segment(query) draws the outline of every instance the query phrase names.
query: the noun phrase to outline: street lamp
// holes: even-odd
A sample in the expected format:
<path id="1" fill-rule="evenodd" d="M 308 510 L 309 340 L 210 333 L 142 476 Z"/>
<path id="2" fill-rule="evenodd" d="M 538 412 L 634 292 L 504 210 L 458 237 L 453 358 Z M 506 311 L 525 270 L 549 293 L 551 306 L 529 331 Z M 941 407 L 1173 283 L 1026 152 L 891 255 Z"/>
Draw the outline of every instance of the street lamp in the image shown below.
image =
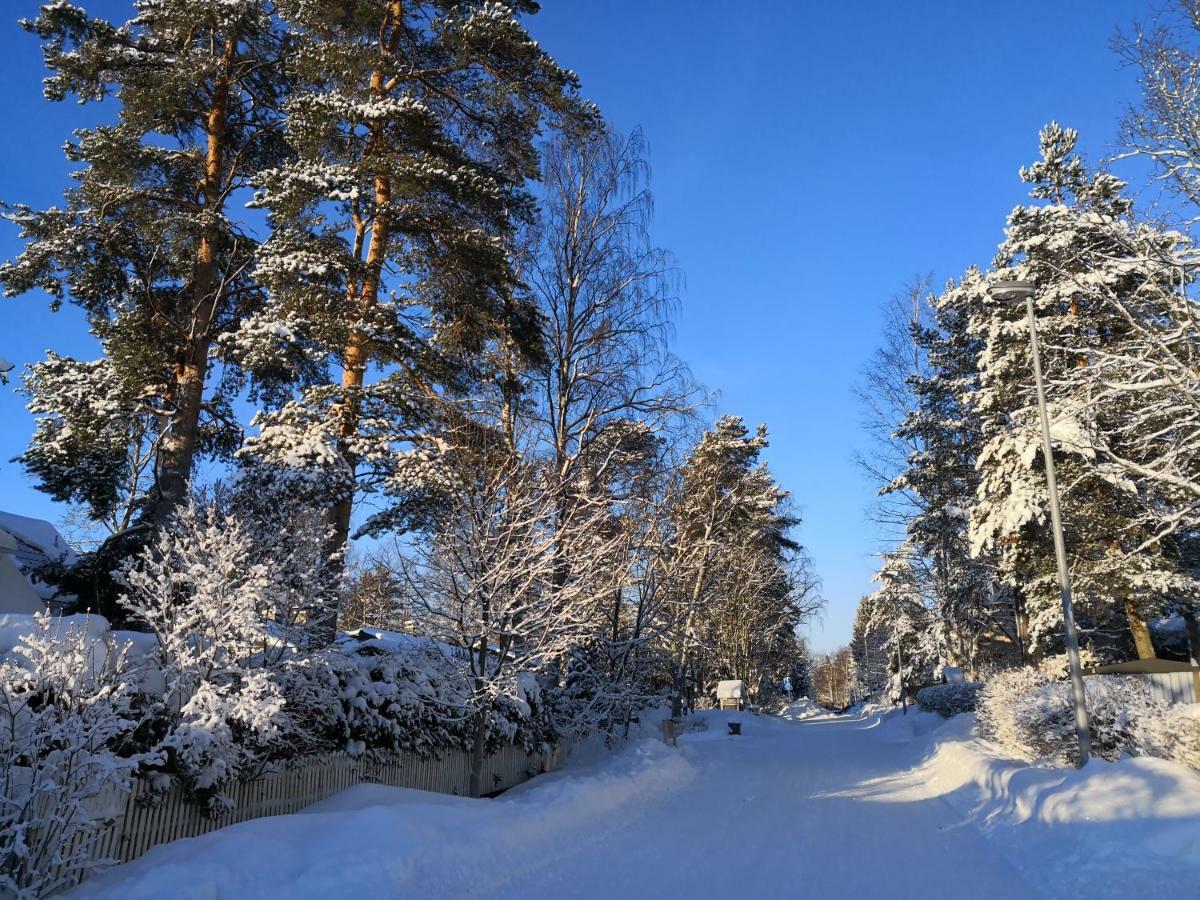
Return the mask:
<path id="1" fill-rule="evenodd" d="M 1031 351 L 1041 425 L 1044 461 L 1048 486 L 1054 542 L 1061 593 L 1066 646 L 1068 655 L 1075 711 L 1075 720 L 1079 749 L 1078 766 L 1082 767 L 1087 762 L 1090 752 L 1090 734 L 1079 652 L 1077 631 L 1074 618 L 1069 577 L 1052 449 L 1050 426 L 1046 403 L 1033 300 L 1035 289 L 1030 281 L 998 281 L 989 285 L 988 292 L 992 299 L 1002 302 L 1014 302 L 1025 301 L 1029 327 Z"/>

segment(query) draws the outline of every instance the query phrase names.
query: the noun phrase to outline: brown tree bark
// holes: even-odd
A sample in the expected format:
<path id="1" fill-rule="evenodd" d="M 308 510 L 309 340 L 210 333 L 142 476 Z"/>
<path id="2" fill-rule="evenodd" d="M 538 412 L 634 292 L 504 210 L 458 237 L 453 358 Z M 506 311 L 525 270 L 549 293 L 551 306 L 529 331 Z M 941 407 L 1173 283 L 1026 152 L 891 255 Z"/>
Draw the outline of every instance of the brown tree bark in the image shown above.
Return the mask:
<path id="1" fill-rule="evenodd" d="M 1148 626 L 1144 618 L 1139 613 L 1133 600 L 1127 597 L 1124 601 L 1124 608 L 1139 659 L 1152 659 L 1157 658 Z"/>
<path id="2" fill-rule="evenodd" d="M 353 482 L 357 461 L 351 445 L 357 433 L 361 414 L 361 395 L 370 354 L 367 337 L 359 326 L 377 304 L 383 268 L 387 255 L 391 235 L 388 207 L 392 200 L 392 184 L 387 174 L 377 173 L 374 179 L 374 213 L 368 231 L 365 271 L 361 285 L 351 283 L 347 298 L 347 317 L 351 324 L 347 345 L 344 350 L 343 391 L 339 412 L 339 450 L 349 469 Z M 354 500 L 352 487 L 347 496 L 335 503 L 331 513 L 331 551 L 340 553 L 348 547 Z M 380 37 L 380 55 L 388 58 L 395 52 L 401 29 L 403 10 L 400 0 L 389 2 Z M 381 98 L 388 92 L 384 71 L 380 68 L 373 71 L 370 80 L 370 91 Z M 384 139 L 380 126 L 373 126 L 366 153 L 368 158 Z M 356 221 L 355 255 L 357 259 L 361 253 L 365 225 Z M 336 626 L 336 618 L 330 624 Z"/>
<path id="3" fill-rule="evenodd" d="M 219 305 L 221 287 L 217 282 L 217 237 L 215 224 L 205 228 L 199 243 L 191 287 L 192 311 L 189 335 L 180 351 L 174 372 L 175 409 L 168 424 L 168 431 L 161 442 L 156 497 L 150 516 L 155 523 L 164 520 L 186 496 L 195 454 L 199 419 L 202 411 L 212 338 L 212 328 Z M 200 187 L 203 205 L 202 215 L 217 217 L 224 200 L 226 169 L 226 130 L 231 90 L 232 70 L 238 39 L 235 34 L 228 36 L 221 56 L 206 123 L 206 147 L 204 175 Z"/>

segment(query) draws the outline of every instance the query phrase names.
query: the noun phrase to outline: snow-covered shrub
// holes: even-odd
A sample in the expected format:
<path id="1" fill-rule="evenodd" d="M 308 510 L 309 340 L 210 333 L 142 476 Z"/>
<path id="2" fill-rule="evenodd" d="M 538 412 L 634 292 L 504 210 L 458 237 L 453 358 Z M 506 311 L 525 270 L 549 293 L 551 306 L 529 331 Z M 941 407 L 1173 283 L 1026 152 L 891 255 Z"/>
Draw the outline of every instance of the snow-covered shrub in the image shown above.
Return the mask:
<path id="1" fill-rule="evenodd" d="M 1049 680 L 1056 681 L 1067 680 L 1070 672 L 1068 655 L 1064 653 L 1045 656 L 1039 664 L 1039 669 Z M 1112 662 L 1112 659 L 1099 655 L 1090 647 L 1081 647 L 1079 652 L 1081 667 L 1085 669 L 1094 668 Z"/>
<path id="2" fill-rule="evenodd" d="M 1046 675 L 1034 668 L 1023 667 L 997 673 L 984 684 L 977 699 L 977 726 L 981 735 L 997 743 L 1005 753 L 1016 758 L 1033 760 L 1053 755 L 1066 737 L 1060 731 L 1062 723 L 1056 718 L 1049 723 L 1045 709 L 1035 709 L 1038 692 L 1051 683 Z M 1068 723 L 1074 721 L 1068 716 Z M 1066 734 L 1072 733 L 1068 727 Z"/>
<path id="3" fill-rule="evenodd" d="M 385 754 L 402 751 L 433 757 L 448 749 L 469 750 L 473 743 L 470 680 L 460 661 L 444 654 L 435 643 L 424 650 L 391 650 L 372 645 L 349 650 L 333 647 L 320 654 L 289 661 L 275 672 L 286 706 L 286 730 L 278 746 L 289 756 L 347 751 L 351 756 Z M 513 742 L 532 752 L 553 741 L 555 737 L 539 690 L 526 679 L 518 679 L 511 695 L 499 699 L 489 717 L 485 747 L 491 753 Z"/>
<path id="4" fill-rule="evenodd" d="M 36 617 L 32 630 L 0 664 L 0 852 L 0 895 L 41 896 L 75 882 L 78 872 L 102 864 L 89 859 L 91 848 L 82 838 L 118 810 L 106 808 L 106 801 L 125 802 L 122 793 L 143 756 L 135 751 L 135 737 L 142 720 L 134 705 L 135 680 L 130 677 L 121 651 L 113 655 L 89 633 L 86 623 L 66 623 L 44 614 Z"/>
<path id="5" fill-rule="evenodd" d="M 265 564 L 255 560 L 253 540 L 237 520 L 189 504 L 160 532 L 120 576 L 127 590 L 124 602 L 132 615 L 155 634 L 159 646 L 153 660 L 161 671 L 166 689 L 155 712 L 164 721 L 167 733 L 161 744 L 167 755 L 167 772 L 179 776 L 211 813 L 221 811 L 230 803 L 221 788 L 232 779 L 253 771 L 283 725 L 283 697 L 275 680 L 262 666 L 276 639 L 266 620 L 276 598 L 277 584 Z"/>
<path id="6" fill-rule="evenodd" d="M 1029 667 L 1003 672 L 993 677 L 981 691 L 978 704 L 978 726 L 981 734 L 999 744 L 1007 754 L 1018 758 L 1058 765 L 1071 765 L 1078 754 L 1072 689 L 1069 682 L 1050 680 L 1044 672 Z M 1093 756 L 1110 761 L 1138 750 L 1141 722 L 1161 715 L 1162 708 L 1151 696 L 1145 684 L 1137 679 L 1120 676 L 1090 676 L 1084 680 Z"/>
<path id="7" fill-rule="evenodd" d="M 981 685 L 975 682 L 932 685 L 921 689 L 916 695 L 916 701 L 923 710 L 937 713 L 947 718 L 961 713 L 973 711 L 976 707 L 977 698 Z"/>
<path id="8" fill-rule="evenodd" d="M 1172 760 L 1200 770 L 1200 704 L 1192 703 L 1164 707 L 1155 710 L 1154 714 L 1141 716 L 1138 725 L 1137 744 L 1139 751 L 1145 754 Z"/>

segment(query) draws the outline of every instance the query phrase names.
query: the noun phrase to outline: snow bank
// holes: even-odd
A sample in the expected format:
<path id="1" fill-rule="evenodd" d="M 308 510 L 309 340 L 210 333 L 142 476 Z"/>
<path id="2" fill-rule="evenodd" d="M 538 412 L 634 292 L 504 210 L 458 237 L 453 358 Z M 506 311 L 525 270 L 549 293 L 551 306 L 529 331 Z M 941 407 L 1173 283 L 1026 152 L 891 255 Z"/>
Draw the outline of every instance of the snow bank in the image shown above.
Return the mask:
<path id="1" fill-rule="evenodd" d="M 352 896 L 446 896 L 446 884 L 474 883 L 482 896 L 532 870 L 554 865 L 555 861 L 577 849 L 581 833 L 592 841 L 636 818 L 638 809 L 689 784 L 696 770 L 681 753 L 646 739 L 608 757 L 605 764 L 553 773 L 531 781 L 495 800 L 473 800 L 385 786 L 358 785 L 298 814 L 249 821 L 199 837 L 158 847 L 139 859 L 86 882 L 72 894 L 77 897 L 146 898 L 196 898 L 267 896 L 311 897 Z"/>
<path id="2" fill-rule="evenodd" d="M 948 721 L 928 712 L 905 717 L 893 712 L 880 717 L 879 736 L 897 743 L 909 742 L 928 751 L 920 763 L 899 773 L 869 780 L 841 795 L 881 803 L 910 803 L 939 798 L 951 805 L 995 843 L 1014 866 L 1023 871 L 1050 896 L 1128 896 L 1128 885 L 1136 881 L 1143 896 L 1177 896 L 1183 882 L 1200 880 L 1200 774 L 1181 764 L 1147 757 L 1126 757 L 1111 764 L 1095 758 L 1083 769 L 1042 768 L 1003 758 L 999 747 L 974 735 L 974 715 L 962 714 Z M 1120 866 L 1119 879 L 1109 866 Z"/>
<path id="3" fill-rule="evenodd" d="M 793 720 L 801 720 L 820 717 L 826 717 L 834 715 L 827 710 L 813 702 L 807 696 L 789 703 L 780 711 L 779 715 L 786 719 Z"/>

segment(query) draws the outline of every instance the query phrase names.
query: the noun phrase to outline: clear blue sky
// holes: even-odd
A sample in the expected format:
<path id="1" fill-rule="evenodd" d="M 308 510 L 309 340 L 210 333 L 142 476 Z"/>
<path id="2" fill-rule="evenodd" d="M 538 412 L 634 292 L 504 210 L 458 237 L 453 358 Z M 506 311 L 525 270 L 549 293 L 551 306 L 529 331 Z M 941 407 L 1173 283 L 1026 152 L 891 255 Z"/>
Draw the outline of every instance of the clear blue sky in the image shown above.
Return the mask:
<path id="1" fill-rule="evenodd" d="M 529 21 L 532 32 L 559 61 L 579 73 L 585 92 L 620 130 L 641 125 L 650 143 L 656 202 L 655 241 L 674 252 L 687 280 L 676 348 L 703 383 L 720 390 L 719 408 L 771 427 L 769 462 L 804 514 L 803 537 L 823 581 L 828 608 L 810 634 L 818 650 L 846 642 L 857 598 L 869 590 L 878 536 L 865 515 L 873 490 L 852 464 L 853 450 L 864 445 L 852 388 L 878 339 L 880 305 L 916 273 L 933 272 L 936 284 L 992 257 L 1008 210 L 1024 196 L 1016 168 L 1035 159 L 1037 129 L 1052 117 L 1079 130 L 1088 156 L 1101 159 L 1114 143 L 1120 111 L 1136 96 L 1136 80 L 1109 49 L 1114 30 L 1148 14 L 1148 6 L 1127 0 L 1044 0 L 826 3 L 767 0 L 740 4 L 702 0 L 543 0 L 543 12 Z M 0 198 L 40 206 L 57 202 L 68 179 L 60 148 L 72 128 L 95 121 L 96 112 L 41 100 L 37 41 L 16 27 L 15 17 L 36 12 L 36 1 L 6 0 L 0 25 L 0 119 L 8 125 L 0 174 Z M 20 366 L 40 359 L 45 349 L 87 356 L 94 353 L 77 310 L 50 315 L 43 297 L 0 300 L 0 354 Z M 0 508 L 56 520 L 62 515 L 8 460 L 23 449 L 33 424 L 10 386 L 0 389 Z M 79 0 L 90 12 L 124 18 L 127 2 Z M 18 252 L 14 227 L 0 222 L 0 257 Z"/>

